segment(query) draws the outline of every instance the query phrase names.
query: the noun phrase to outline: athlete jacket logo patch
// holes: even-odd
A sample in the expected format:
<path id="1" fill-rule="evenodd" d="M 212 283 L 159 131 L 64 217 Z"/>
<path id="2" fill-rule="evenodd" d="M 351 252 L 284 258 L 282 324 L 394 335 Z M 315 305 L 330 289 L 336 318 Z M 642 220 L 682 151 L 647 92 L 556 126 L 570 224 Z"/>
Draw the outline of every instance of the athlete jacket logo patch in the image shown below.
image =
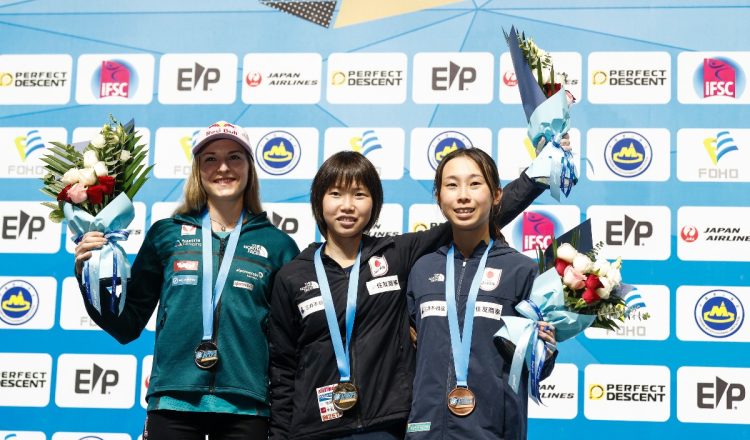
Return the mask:
<path id="1" fill-rule="evenodd" d="M 480 289 L 485 291 L 489 291 L 493 290 L 498 287 L 502 273 L 502 269 L 498 269 L 486 267 L 480 285 Z"/>
<path id="2" fill-rule="evenodd" d="M 378 277 L 384 275 L 388 272 L 388 264 L 386 258 L 383 256 L 372 256 L 368 261 L 371 273 L 373 277 Z"/>
<path id="3" fill-rule="evenodd" d="M 436 273 L 434 274 L 428 278 L 429 281 L 433 283 L 438 282 L 445 282 L 445 278 L 444 274 L 440 273 Z"/>
<path id="4" fill-rule="evenodd" d="M 248 253 L 256 255 L 264 258 L 268 258 L 268 252 L 266 248 L 264 246 L 256 244 L 253 244 L 249 245 L 245 245 L 244 247 L 247 251 Z"/>
<path id="5" fill-rule="evenodd" d="M 181 225 L 181 235 L 184 236 L 188 236 L 195 235 L 196 233 L 196 226 L 192 225 Z"/>
<path id="6" fill-rule="evenodd" d="M 319 289 L 319 284 L 315 281 L 307 281 L 299 290 L 305 293 L 306 293 L 312 290 Z"/>

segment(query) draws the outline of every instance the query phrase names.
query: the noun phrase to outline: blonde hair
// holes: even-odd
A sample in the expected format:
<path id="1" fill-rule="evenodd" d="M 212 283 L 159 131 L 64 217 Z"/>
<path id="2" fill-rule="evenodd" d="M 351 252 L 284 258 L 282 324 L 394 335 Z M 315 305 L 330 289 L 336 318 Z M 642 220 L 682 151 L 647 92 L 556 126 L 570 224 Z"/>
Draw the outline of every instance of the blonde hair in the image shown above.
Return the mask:
<path id="1" fill-rule="evenodd" d="M 200 168 L 198 162 L 198 157 L 193 157 L 191 173 L 185 184 L 183 192 L 183 198 L 174 213 L 185 215 L 194 215 L 199 214 L 205 210 L 207 203 L 207 195 L 202 184 L 200 174 Z M 260 199 L 260 186 L 252 157 L 248 154 L 245 154 L 249 163 L 248 172 L 248 179 L 243 198 L 244 204 L 244 208 L 254 214 L 262 213 L 262 207 Z"/>

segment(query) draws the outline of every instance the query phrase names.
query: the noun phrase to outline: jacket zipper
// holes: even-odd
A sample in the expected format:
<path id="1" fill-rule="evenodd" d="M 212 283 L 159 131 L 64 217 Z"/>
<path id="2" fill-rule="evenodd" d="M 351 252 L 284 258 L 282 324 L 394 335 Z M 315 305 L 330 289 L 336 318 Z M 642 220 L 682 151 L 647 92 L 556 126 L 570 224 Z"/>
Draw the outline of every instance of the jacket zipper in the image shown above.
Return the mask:
<path id="1" fill-rule="evenodd" d="M 219 303 L 215 312 L 213 323 L 213 339 L 217 347 L 219 346 L 218 341 L 218 330 L 219 320 L 221 308 L 221 303 Z M 209 394 L 214 394 L 215 388 L 216 377 L 217 371 L 215 367 L 210 370 L 211 373 L 209 387 Z M 220 244 L 218 261 L 220 266 L 224 255 L 226 242 L 227 238 L 220 238 L 219 241 Z"/>
<path id="2" fill-rule="evenodd" d="M 455 297 L 457 318 L 458 318 L 458 308 L 462 284 L 465 273 L 468 259 L 463 259 L 461 269 L 459 276 L 458 283 L 455 293 Z M 451 384 L 455 378 L 454 364 L 451 366 L 451 361 L 453 360 L 452 349 L 451 347 L 451 355 L 449 359 L 448 371 L 454 371 L 453 377 L 447 376 L 447 387 L 446 398 L 447 400 L 447 395 L 451 390 Z M 447 401 L 444 407 L 444 421 L 443 425 L 446 429 L 443 430 L 443 436 L 445 439 L 445 432 L 447 432 L 447 428 L 449 416 L 449 409 L 448 411 Z M 463 328 L 459 327 L 459 331 Z M 464 321 L 464 327 L 466 324 Z"/>

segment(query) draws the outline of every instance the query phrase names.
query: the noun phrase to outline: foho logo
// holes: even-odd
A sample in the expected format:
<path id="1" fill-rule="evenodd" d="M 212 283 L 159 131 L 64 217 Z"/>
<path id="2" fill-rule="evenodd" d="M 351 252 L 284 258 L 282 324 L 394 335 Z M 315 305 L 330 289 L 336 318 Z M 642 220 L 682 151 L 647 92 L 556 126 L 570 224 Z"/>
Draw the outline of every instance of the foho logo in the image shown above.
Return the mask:
<path id="1" fill-rule="evenodd" d="M 681 103 L 696 104 L 745 104 L 750 102 L 750 93 L 746 92 L 747 84 L 746 72 L 750 65 L 750 53 L 746 52 L 681 52 L 678 56 L 678 99 Z"/>
<path id="2" fill-rule="evenodd" d="M 585 367 L 584 402 L 584 412 L 587 419 L 594 420 L 659 421 L 665 421 L 669 419 L 670 413 L 670 370 L 664 366 L 626 365 L 606 365 L 592 364 Z"/>
<path id="3" fill-rule="evenodd" d="M 537 405 L 530 398 L 528 402 L 528 418 L 562 419 L 573 419 L 577 416 L 578 410 L 578 369 L 574 364 L 556 363 L 552 374 L 541 383 L 540 388 L 540 396 L 544 405 Z"/>
<path id="4" fill-rule="evenodd" d="M 398 180 L 403 176 L 404 164 L 404 150 L 405 134 L 402 128 L 335 127 L 325 130 L 324 157 L 327 158 L 340 151 L 355 151 L 361 153 L 371 161 L 383 180 Z"/>
<path id="5" fill-rule="evenodd" d="M 535 149 L 528 137 L 527 128 L 505 128 L 498 131 L 498 151 L 497 164 L 500 177 L 503 182 L 516 179 L 529 165 L 537 157 Z M 571 129 L 568 133 L 570 138 L 570 142 L 572 149 L 573 161 L 580 175 L 581 165 L 581 145 L 580 132 L 576 129 Z"/>
<path id="6" fill-rule="evenodd" d="M 151 54 L 86 54 L 79 57 L 78 61 L 76 95 L 76 100 L 81 104 L 100 104 L 104 105 L 127 104 L 147 104 L 151 102 L 153 93 L 154 59 Z"/>
<path id="7" fill-rule="evenodd" d="M 68 103 L 70 98 L 72 67 L 72 58 L 68 54 L 63 55 L 46 54 L 44 55 L 0 55 L 0 104 L 11 105 L 43 104 L 50 105 L 63 105 Z"/>
<path id="8" fill-rule="evenodd" d="M 707 260 L 722 261 L 750 261 L 750 256 L 747 251 L 747 247 L 750 242 L 750 229 L 746 220 L 750 214 L 750 208 L 740 207 L 689 206 L 679 208 L 677 215 L 677 227 L 679 231 L 684 232 L 685 238 L 681 234 L 677 242 L 677 251 L 679 259 L 691 261 L 703 261 Z"/>
<path id="9" fill-rule="evenodd" d="M 589 77 L 588 98 L 590 102 L 597 104 L 667 104 L 671 98 L 671 58 L 669 53 L 665 52 L 592 52 L 588 58 Z"/>
<path id="10" fill-rule="evenodd" d="M 587 134 L 587 149 L 586 156 L 588 160 L 587 177 L 593 180 L 602 181 L 622 181 L 626 180 L 647 181 L 666 181 L 670 175 L 670 132 L 665 129 L 634 129 L 630 130 L 610 129 L 590 129 Z"/>
<path id="11" fill-rule="evenodd" d="M 47 354 L 17 353 L 0 353 L 0 406 L 43 407 L 47 406 L 49 402 L 51 389 L 50 385 L 52 364 L 52 358 Z"/>
<path id="12" fill-rule="evenodd" d="M 67 140 L 67 132 L 64 128 L 38 127 L 18 127 L 14 128 L 0 128 L 0 143 L 5 146 L 3 165 L 0 165 L 0 177 L 19 178 L 39 178 L 46 174 L 44 164 L 41 159 L 47 151 L 46 143 L 52 140 L 64 142 Z"/>
<path id="13" fill-rule="evenodd" d="M 750 152 L 747 147 L 750 143 L 750 130 L 744 129 L 680 129 L 677 134 L 677 177 L 682 181 L 711 182 L 750 182 L 750 173 L 748 169 L 750 162 Z"/>
<path id="14" fill-rule="evenodd" d="M 162 56 L 160 60 L 159 91 L 158 95 L 160 104 L 230 104 L 235 102 L 237 77 L 237 55 L 227 53 L 225 54 L 167 54 Z"/>
<path id="15" fill-rule="evenodd" d="M 411 132 L 410 153 L 410 174 L 413 179 L 420 180 L 432 180 L 440 161 L 451 152 L 458 149 L 471 148 L 480 148 L 492 156 L 492 132 L 486 128 L 416 128 Z"/>
<path id="16" fill-rule="evenodd" d="M 471 104 L 486 104 L 491 102 L 493 98 L 494 80 L 494 59 L 491 53 L 477 53 L 455 52 L 453 53 L 417 53 L 414 58 L 413 97 L 414 102 L 423 104 L 438 103 Z"/>
<path id="17" fill-rule="evenodd" d="M 314 128 L 298 127 L 294 128 L 250 128 L 246 130 L 255 144 L 253 155 L 257 165 L 259 177 L 269 179 L 297 179 L 312 178 L 317 170 L 318 142 L 318 131 Z"/>
<path id="18" fill-rule="evenodd" d="M 670 237 L 671 233 L 670 220 L 670 209 L 664 206 L 635 206 L 591 205 L 587 211 L 587 216 L 592 222 L 592 231 L 594 243 L 603 242 L 605 246 L 598 255 L 604 258 L 613 259 L 620 257 L 624 259 L 665 260 L 670 257 Z"/>
<path id="19" fill-rule="evenodd" d="M 678 339 L 690 341 L 741 342 L 750 342 L 750 328 L 744 324 L 745 314 L 744 306 L 750 294 L 750 288 L 746 287 L 724 286 L 680 286 L 677 290 L 676 325 Z"/>
<path id="20" fill-rule="evenodd" d="M 677 369 L 677 385 L 680 392 L 680 397 L 677 401 L 677 417 L 681 422 L 690 423 L 729 423 L 746 424 L 750 418 L 750 404 L 748 404 L 748 395 L 747 388 L 750 384 L 750 369 L 744 368 L 698 367 L 687 366 Z"/>
<path id="21" fill-rule="evenodd" d="M 407 56 L 402 53 L 332 53 L 328 59 L 327 90 L 327 101 L 334 104 L 400 104 L 406 100 L 406 83 Z"/>
<path id="22" fill-rule="evenodd" d="M 569 91 L 576 97 L 580 99 L 582 96 L 582 59 L 580 54 L 576 52 L 549 52 L 553 59 L 556 72 L 565 72 L 568 76 L 564 86 Z M 505 52 L 501 55 L 499 65 L 502 79 L 500 82 L 500 102 L 507 104 L 520 104 L 521 100 L 520 95 L 515 77 L 515 73 L 509 52 Z"/>
<path id="23" fill-rule="evenodd" d="M 590 339 L 663 340 L 669 338 L 670 326 L 670 291 L 667 286 L 655 285 L 636 285 L 634 290 L 625 295 L 625 304 L 629 311 L 628 315 L 624 322 L 618 322 L 619 329 L 615 331 L 597 328 L 587 328 L 584 333 Z"/>
<path id="24" fill-rule="evenodd" d="M 55 398 L 58 407 L 91 408 L 130 408 L 134 405 L 135 395 L 136 359 L 133 355 L 91 355 L 63 354 L 58 359 Z"/>
<path id="25" fill-rule="evenodd" d="M 52 222 L 48 219 L 49 209 L 36 202 L 0 202 L 0 253 L 56 253 L 60 247 L 61 224 Z"/>
<path id="26" fill-rule="evenodd" d="M 321 89 L 322 56 L 317 53 L 254 53 L 245 55 L 243 63 L 242 98 L 243 102 L 249 104 L 279 104 L 283 103 L 304 104 L 315 104 L 320 101 Z"/>
<path id="27" fill-rule="evenodd" d="M 154 160 L 154 174 L 157 178 L 170 179 L 184 179 L 190 175 L 192 168 L 192 147 L 195 145 L 196 137 L 201 129 L 198 127 L 187 127 L 183 128 L 171 127 L 157 129 L 155 137 Z"/>

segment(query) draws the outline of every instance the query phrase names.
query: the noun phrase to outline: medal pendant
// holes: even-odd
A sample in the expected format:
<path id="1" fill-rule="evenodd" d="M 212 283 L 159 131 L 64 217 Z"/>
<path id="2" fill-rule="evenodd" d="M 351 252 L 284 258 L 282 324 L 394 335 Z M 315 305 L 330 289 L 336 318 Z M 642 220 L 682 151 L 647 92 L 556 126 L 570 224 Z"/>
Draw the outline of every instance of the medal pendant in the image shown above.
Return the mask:
<path id="1" fill-rule="evenodd" d="M 456 416 L 464 417 L 472 413 L 476 405 L 476 401 L 474 393 L 465 387 L 456 387 L 447 395 L 447 402 L 449 410 Z"/>
<path id="2" fill-rule="evenodd" d="M 207 370 L 212 368 L 217 364 L 219 359 L 218 354 L 218 347 L 213 341 L 202 341 L 195 350 L 195 363 L 199 368 Z"/>
<path id="3" fill-rule="evenodd" d="M 349 382 L 341 382 L 336 385 L 333 391 L 332 403 L 335 408 L 340 411 L 345 411 L 350 409 L 355 406 L 358 400 L 358 391 L 355 385 Z"/>

